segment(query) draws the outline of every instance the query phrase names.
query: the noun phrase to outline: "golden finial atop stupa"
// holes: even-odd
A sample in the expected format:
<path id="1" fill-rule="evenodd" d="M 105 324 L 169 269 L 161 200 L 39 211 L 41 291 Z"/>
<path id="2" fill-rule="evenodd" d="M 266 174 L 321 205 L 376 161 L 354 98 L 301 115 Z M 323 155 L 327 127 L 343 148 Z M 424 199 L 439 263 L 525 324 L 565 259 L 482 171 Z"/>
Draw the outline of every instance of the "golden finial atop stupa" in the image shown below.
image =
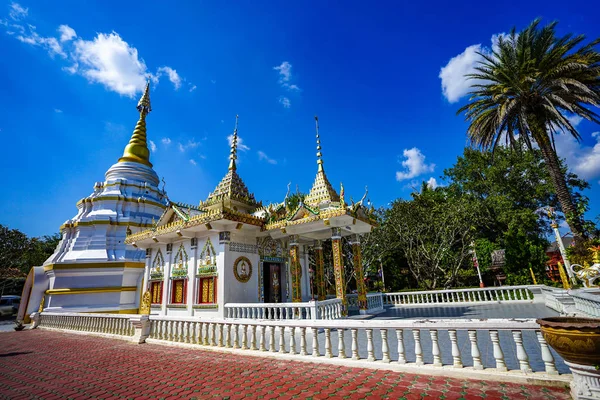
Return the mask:
<path id="1" fill-rule="evenodd" d="M 236 170 L 236 166 L 237 152 L 237 144 L 238 138 L 237 134 L 238 126 L 238 121 L 239 115 L 236 115 L 236 120 L 233 135 L 231 142 L 230 160 L 229 169 L 230 170 Z"/>
<path id="2" fill-rule="evenodd" d="M 150 152 L 147 145 L 146 132 L 146 124 L 145 119 L 147 115 L 151 110 L 151 105 L 149 91 L 150 82 L 148 80 L 143 94 L 138 103 L 137 108 L 140 113 L 140 117 L 135 127 L 130 140 L 124 151 L 123 155 L 119 160 L 119 162 L 136 162 L 153 167 L 149 160 Z"/>
<path id="3" fill-rule="evenodd" d="M 320 138 L 319 133 L 319 129 L 318 116 L 315 116 L 316 129 L 317 149 L 317 157 L 318 171 L 323 171 L 323 163 L 321 149 Z"/>

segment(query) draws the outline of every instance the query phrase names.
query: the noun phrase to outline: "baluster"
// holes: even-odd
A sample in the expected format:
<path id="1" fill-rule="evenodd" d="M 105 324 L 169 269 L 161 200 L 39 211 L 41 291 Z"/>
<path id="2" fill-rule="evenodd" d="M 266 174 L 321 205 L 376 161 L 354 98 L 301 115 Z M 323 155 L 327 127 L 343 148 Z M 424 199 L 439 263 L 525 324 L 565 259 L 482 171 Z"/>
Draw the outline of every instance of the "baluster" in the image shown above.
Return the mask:
<path id="1" fill-rule="evenodd" d="M 517 359 L 519 360 L 520 368 L 522 372 L 527 373 L 532 372 L 531 368 L 528 361 L 528 356 L 523 345 L 522 336 L 522 332 L 518 330 L 512 331 L 513 337 L 516 345 L 517 351 Z"/>
<path id="2" fill-rule="evenodd" d="M 186 334 L 185 337 L 185 343 L 189 343 L 191 342 L 190 337 L 190 325 L 191 323 L 186 321 L 184 324 L 185 324 L 185 326 L 184 330 Z"/>
<path id="3" fill-rule="evenodd" d="M 332 350 L 331 347 L 331 341 L 330 328 L 324 328 L 325 334 L 325 357 L 328 358 L 332 358 L 333 356 Z"/>
<path id="4" fill-rule="evenodd" d="M 226 348 L 230 348 L 232 347 L 231 338 L 231 324 L 226 324 L 224 327 L 225 332 L 225 337 L 224 344 Z"/>
<path id="5" fill-rule="evenodd" d="M 285 328 L 284 326 L 280 326 L 279 329 L 279 353 L 284 353 L 286 352 L 285 341 Z"/>
<path id="6" fill-rule="evenodd" d="M 345 359 L 346 357 L 345 351 L 344 334 L 344 330 L 343 328 L 339 328 L 337 329 L 338 335 L 338 358 Z"/>
<path id="7" fill-rule="evenodd" d="M 198 344 L 197 331 L 197 321 L 196 323 L 195 321 L 190 323 L 191 335 L 191 343 L 194 344 Z"/>
<path id="8" fill-rule="evenodd" d="M 442 366 L 442 361 L 440 355 L 440 349 L 438 341 L 438 331 L 434 329 L 432 329 L 431 331 L 430 329 L 430 334 L 432 342 L 432 344 L 433 366 L 440 367 Z"/>
<path id="9" fill-rule="evenodd" d="M 313 327 L 312 329 L 311 327 L 312 335 L 312 356 L 315 357 L 319 357 L 320 355 L 318 337 L 318 329 Z"/>
<path id="10" fill-rule="evenodd" d="M 246 350 L 248 349 L 247 342 L 247 325 L 243 324 L 242 326 L 241 324 L 242 333 L 241 344 L 241 348 L 242 350 Z"/>
<path id="11" fill-rule="evenodd" d="M 403 330 L 401 329 L 396 329 L 397 342 L 398 354 L 398 363 L 401 364 L 406 364 L 405 351 L 403 337 Z"/>
<path id="12" fill-rule="evenodd" d="M 492 343 L 493 351 L 493 355 L 495 359 L 496 365 L 496 369 L 499 371 L 508 371 L 504 359 L 504 355 L 499 342 L 499 333 L 495 330 L 490 330 L 490 338 Z"/>
<path id="13" fill-rule="evenodd" d="M 218 343 L 218 347 L 224 347 L 224 343 L 223 330 L 223 324 L 219 323 L 218 324 L 218 336 L 219 334 Z"/>
<path id="14" fill-rule="evenodd" d="M 477 331 L 473 330 L 469 330 L 468 333 L 469 339 L 471 343 L 471 353 L 473 361 L 473 367 L 475 370 L 479 370 L 483 369 L 483 365 L 482 365 L 480 356 L 480 352 L 477 341 Z"/>
<path id="15" fill-rule="evenodd" d="M 307 348 L 306 337 L 306 328 L 304 327 L 300 327 L 300 334 L 301 332 L 300 341 L 300 355 L 305 356 L 307 355 L 306 346 Z"/>
<path id="16" fill-rule="evenodd" d="M 382 341 L 382 362 L 385 363 L 390 363 L 390 357 L 388 341 L 387 334 L 387 329 L 380 329 L 380 333 Z"/>
<path id="17" fill-rule="evenodd" d="M 266 351 L 265 340 L 266 339 L 265 334 L 265 329 L 266 329 L 264 325 L 261 325 L 260 328 L 260 339 L 259 350 L 262 351 Z"/>
<path id="18" fill-rule="evenodd" d="M 422 365 L 424 364 L 421 344 L 420 337 L 420 330 L 418 329 L 413 329 L 412 331 L 415 344 L 415 349 L 416 365 Z"/>
<path id="19" fill-rule="evenodd" d="M 351 330 L 352 344 L 352 349 L 351 347 L 352 353 L 352 359 L 354 360 L 358 360 L 360 359 L 358 349 L 358 339 L 357 337 L 358 331 L 356 328 L 352 328 Z"/>
<path id="20" fill-rule="evenodd" d="M 233 329 L 233 349 L 238 349 L 240 348 L 239 343 L 238 325 L 236 324 L 235 324 L 231 326 Z"/>
<path id="21" fill-rule="evenodd" d="M 275 326 L 270 326 L 269 335 L 269 350 L 270 352 L 274 352 L 276 351 L 275 342 Z"/>
<path id="22" fill-rule="evenodd" d="M 371 362 L 375 361 L 374 351 L 373 340 L 372 329 L 365 329 L 367 338 L 367 351 L 368 355 L 367 360 Z"/>
<path id="23" fill-rule="evenodd" d="M 460 350 L 457 341 L 457 331 L 455 330 L 448 330 L 449 335 L 451 343 L 451 348 L 453 359 L 453 367 L 456 368 L 462 368 L 463 366 L 460 354 Z"/>
<path id="24" fill-rule="evenodd" d="M 288 328 L 290 329 L 290 334 L 289 353 L 292 354 L 296 354 L 295 332 L 295 327 L 291 326 L 293 327 Z"/>
<path id="25" fill-rule="evenodd" d="M 542 335 L 542 332 L 538 331 L 537 330 L 536 334 L 538 338 L 538 342 L 539 342 L 542 349 L 542 360 L 544 361 L 544 365 L 546 369 L 546 373 L 550 375 L 558 375 L 558 370 L 557 372 L 556 367 L 554 364 L 554 358 L 551 353 L 548 344 Z"/>
<path id="26" fill-rule="evenodd" d="M 175 326 L 174 328 L 175 323 L 172 321 L 167 321 L 169 328 L 169 341 L 174 341 L 174 332 Z"/>
<path id="27" fill-rule="evenodd" d="M 251 327 L 252 337 L 250 345 L 250 350 L 258 350 L 257 346 L 257 342 L 256 325 L 252 325 Z"/>

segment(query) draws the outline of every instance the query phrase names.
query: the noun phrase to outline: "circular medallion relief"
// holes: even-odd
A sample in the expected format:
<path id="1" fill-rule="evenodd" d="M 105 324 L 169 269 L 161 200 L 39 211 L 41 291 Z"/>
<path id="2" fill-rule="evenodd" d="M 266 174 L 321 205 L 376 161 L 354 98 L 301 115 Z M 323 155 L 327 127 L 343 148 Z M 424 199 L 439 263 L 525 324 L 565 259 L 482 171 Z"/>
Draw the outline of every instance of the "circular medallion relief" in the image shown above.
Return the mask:
<path id="1" fill-rule="evenodd" d="M 250 261 L 247 257 L 241 256 L 235 260 L 233 267 L 235 277 L 238 281 L 243 283 L 248 282 L 251 276 L 252 272 L 252 265 Z"/>

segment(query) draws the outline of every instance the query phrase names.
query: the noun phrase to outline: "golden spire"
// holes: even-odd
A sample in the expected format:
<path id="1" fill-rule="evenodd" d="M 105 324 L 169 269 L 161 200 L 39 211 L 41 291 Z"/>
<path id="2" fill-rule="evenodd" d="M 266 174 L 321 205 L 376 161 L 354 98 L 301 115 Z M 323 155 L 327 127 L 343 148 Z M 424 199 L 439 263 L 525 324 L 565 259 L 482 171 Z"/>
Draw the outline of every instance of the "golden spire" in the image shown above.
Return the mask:
<path id="1" fill-rule="evenodd" d="M 318 171 L 312 188 L 304 200 L 304 203 L 310 206 L 316 207 L 323 203 L 340 202 L 340 197 L 332 186 L 324 172 L 319 131 L 318 117 L 315 115 L 316 128 L 317 150 L 317 157 Z"/>
<path id="2" fill-rule="evenodd" d="M 147 115 L 151 110 L 151 105 L 150 101 L 149 88 L 150 83 L 148 80 L 143 94 L 138 103 L 136 108 L 140 113 L 140 117 L 135 127 L 130 140 L 124 151 L 123 155 L 119 160 L 119 162 L 135 162 L 147 165 L 153 167 L 149 160 L 150 152 L 147 145 L 146 130 L 146 124 L 145 119 Z"/>
<path id="3" fill-rule="evenodd" d="M 316 128 L 317 149 L 317 156 L 318 172 L 324 171 L 323 170 L 323 163 L 321 149 L 320 138 L 319 133 L 319 129 L 318 116 L 315 116 Z"/>
<path id="4" fill-rule="evenodd" d="M 237 152 L 237 144 L 238 138 L 237 134 L 238 126 L 238 121 L 239 115 L 236 115 L 236 119 L 235 126 L 231 143 L 230 159 L 229 170 L 236 170 L 236 166 Z"/>

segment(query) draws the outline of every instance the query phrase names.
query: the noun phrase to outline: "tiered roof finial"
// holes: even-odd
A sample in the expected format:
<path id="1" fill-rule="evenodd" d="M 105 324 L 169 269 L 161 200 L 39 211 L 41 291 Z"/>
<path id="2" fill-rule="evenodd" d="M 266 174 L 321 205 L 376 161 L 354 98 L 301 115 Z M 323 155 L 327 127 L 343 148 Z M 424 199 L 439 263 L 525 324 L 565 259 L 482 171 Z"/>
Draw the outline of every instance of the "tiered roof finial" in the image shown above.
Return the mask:
<path id="1" fill-rule="evenodd" d="M 321 146 L 319 133 L 319 129 L 318 116 L 315 116 L 316 130 L 317 150 L 317 156 L 318 172 L 323 171 L 323 163 L 321 150 Z"/>
<path id="2" fill-rule="evenodd" d="M 236 119 L 235 126 L 231 143 L 230 159 L 229 170 L 236 170 L 237 148 L 237 144 L 238 138 L 237 134 L 238 126 L 238 121 L 239 115 L 236 115 Z"/>
<path id="3" fill-rule="evenodd" d="M 149 93 L 150 82 L 148 80 L 143 94 L 138 103 L 136 108 L 140 113 L 140 117 L 135 127 L 128 145 L 125 147 L 123 155 L 119 160 L 119 162 L 135 162 L 147 165 L 153 167 L 149 160 L 150 152 L 147 145 L 146 130 L 146 124 L 145 119 L 147 115 L 151 110 L 150 94 Z"/>
<path id="4" fill-rule="evenodd" d="M 305 204 L 315 207 L 322 203 L 340 202 L 340 197 L 333 188 L 326 175 L 324 170 L 321 149 L 321 145 L 319 131 L 318 117 L 315 115 L 317 147 L 317 157 L 318 171 L 312 188 L 304 200 Z"/>

